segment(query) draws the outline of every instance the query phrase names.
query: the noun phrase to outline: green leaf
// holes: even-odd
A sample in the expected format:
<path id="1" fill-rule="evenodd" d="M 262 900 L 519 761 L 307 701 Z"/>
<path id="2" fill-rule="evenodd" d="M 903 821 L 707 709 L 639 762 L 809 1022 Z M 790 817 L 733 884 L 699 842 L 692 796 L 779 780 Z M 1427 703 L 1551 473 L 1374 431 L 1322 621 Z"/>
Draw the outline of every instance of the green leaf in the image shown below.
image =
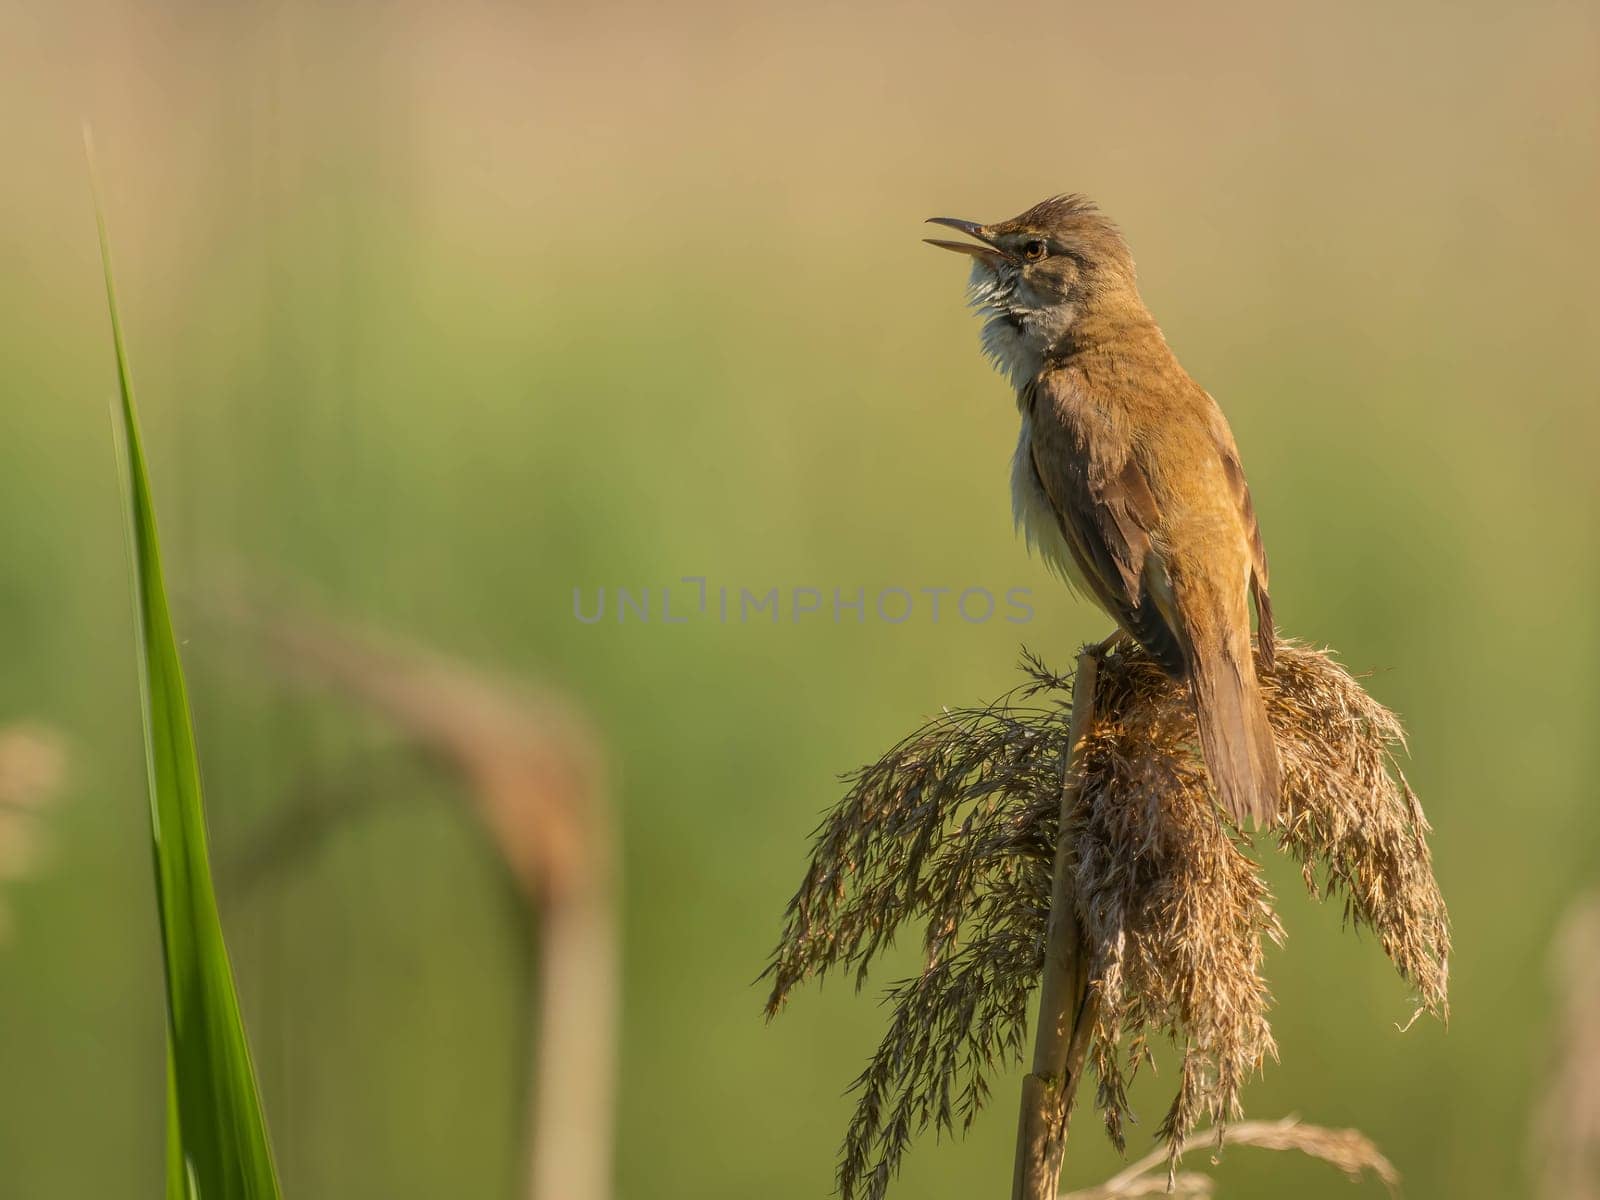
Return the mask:
<path id="1" fill-rule="evenodd" d="M 280 1191 L 217 908 L 208 857 L 199 765 L 184 679 L 163 582 L 156 523 L 115 292 L 104 213 L 96 185 L 96 214 L 120 388 L 117 424 L 127 496 L 150 811 L 168 1009 L 167 1200 L 279 1200 Z"/>

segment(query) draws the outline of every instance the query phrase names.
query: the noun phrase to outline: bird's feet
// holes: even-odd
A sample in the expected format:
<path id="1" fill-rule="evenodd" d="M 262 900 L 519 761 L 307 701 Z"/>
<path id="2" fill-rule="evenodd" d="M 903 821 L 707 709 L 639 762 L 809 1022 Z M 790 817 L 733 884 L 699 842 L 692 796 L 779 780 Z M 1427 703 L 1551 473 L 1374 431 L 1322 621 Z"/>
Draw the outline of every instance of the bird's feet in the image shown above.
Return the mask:
<path id="1" fill-rule="evenodd" d="M 1133 640 L 1132 636 L 1125 630 L 1119 628 L 1108 637 L 1092 648 L 1092 652 L 1098 657 L 1102 658 L 1125 644 L 1132 644 Z"/>

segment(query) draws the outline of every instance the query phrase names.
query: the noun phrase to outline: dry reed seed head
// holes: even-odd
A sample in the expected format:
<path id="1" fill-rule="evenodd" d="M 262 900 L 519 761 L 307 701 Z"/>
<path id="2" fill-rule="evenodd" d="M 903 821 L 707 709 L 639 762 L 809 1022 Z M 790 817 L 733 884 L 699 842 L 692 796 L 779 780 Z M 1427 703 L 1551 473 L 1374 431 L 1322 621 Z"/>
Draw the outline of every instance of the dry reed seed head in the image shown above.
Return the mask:
<path id="1" fill-rule="evenodd" d="M 1163 1034 L 1185 1047 L 1177 1097 L 1160 1130 L 1173 1146 L 1203 1118 L 1222 1124 L 1239 1113 L 1238 1091 L 1275 1049 L 1265 1015 L 1270 999 L 1261 970 L 1262 936 L 1282 937 L 1266 888 L 1217 815 L 1204 766 L 1193 751 L 1194 725 L 1185 693 L 1145 656 L 1110 656 L 1102 667 L 1096 719 L 1085 748 L 1084 785 L 1069 835 L 1076 850 L 1076 889 L 1097 1007 L 1090 1052 L 1099 1080 L 1098 1102 L 1113 1142 L 1122 1149 L 1127 1083 L 1147 1056 L 1152 1035 Z"/>
<path id="2" fill-rule="evenodd" d="M 849 793 L 818 830 L 806 879 L 789 906 L 784 936 L 766 973 L 773 978 L 768 1014 L 776 1014 L 794 987 L 835 967 L 853 970 L 859 988 L 874 960 L 907 921 L 920 925 L 924 964 L 920 973 L 889 988 L 890 1028 L 853 1088 L 858 1102 L 841 1153 L 838 1182 L 843 1197 L 881 1197 L 910 1139 L 930 1124 L 949 1132 L 969 1124 L 986 1099 L 988 1075 L 1020 1058 L 1026 1033 L 1028 997 L 1038 980 L 1050 892 L 1067 714 L 1058 696 L 1039 706 L 1032 702 L 1064 681 L 1031 672 L 1030 683 L 984 709 L 946 711 L 851 779 Z"/>
<path id="3" fill-rule="evenodd" d="M 1220 1139 L 1228 1145 L 1239 1145 L 1278 1151 L 1296 1151 L 1321 1160 L 1337 1168 L 1354 1181 L 1369 1173 L 1374 1174 L 1392 1193 L 1399 1183 L 1399 1172 L 1366 1135 L 1355 1129 L 1332 1129 L 1300 1123 L 1295 1117 L 1274 1122 L 1251 1122 L 1229 1128 Z"/>
<path id="4" fill-rule="evenodd" d="M 812 859 L 767 972 L 774 981 L 767 1012 L 775 1015 L 795 987 L 838 966 L 854 970 L 857 987 L 906 921 L 921 924 L 924 954 L 922 972 L 890 987 L 890 1029 L 855 1086 L 857 1105 L 841 1153 L 838 1184 L 844 1200 L 879 1200 L 916 1132 L 968 1125 L 987 1095 L 988 1075 L 1022 1059 L 1030 996 L 1040 975 L 1066 762 L 1071 680 L 1024 656 L 1025 685 L 985 708 L 946 711 L 850 779 L 849 792 L 818 829 Z M 1266 1016 L 1270 998 L 1261 970 L 1262 938 L 1283 935 L 1245 837 L 1226 825 L 1211 795 L 1186 692 L 1137 647 L 1107 655 L 1100 666 L 1095 721 L 1086 738 L 1080 799 L 1068 820 L 1078 905 L 1097 1005 L 1090 1052 L 1099 1080 L 1097 1100 L 1113 1140 L 1121 1146 L 1127 1083 L 1161 1034 L 1183 1048 L 1178 1093 L 1160 1129 L 1173 1163 L 1202 1118 L 1222 1129 L 1240 1114 L 1240 1088 L 1276 1052 Z M 1369 926 L 1428 1011 L 1445 1014 L 1449 924 L 1431 869 L 1421 808 L 1392 763 L 1403 742 L 1399 722 L 1324 652 L 1281 642 L 1275 670 L 1262 681 L 1284 768 L 1285 815 L 1276 830 L 1280 845 L 1299 860 L 1313 895 L 1343 894 L 1348 919 Z"/>
<path id="5" fill-rule="evenodd" d="M 1302 1123 L 1294 1116 L 1275 1121 L 1250 1121 L 1190 1136 L 1184 1148 L 1191 1151 L 1206 1144 L 1255 1147 L 1268 1150 L 1298 1152 L 1332 1165 L 1354 1182 L 1371 1173 L 1394 1195 L 1399 1183 L 1399 1173 L 1367 1136 L 1354 1129 L 1337 1130 Z M 1164 1156 L 1158 1152 L 1145 1157 L 1098 1186 L 1062 1195 L 1059 1200 L 1125 1200 L 1130 1197 L 1164 1194 L 1203 1197 L 1213 1195 L 1215 1184 L 1210 1176 L 1192 1172 L 1174 1173 L 1162 1170 Z"/>
<path id="6" fill-rule="evenodd" d="M 1374 930 L 1385 953 L 1416 991 L 1420 1009 L 1445 1020 L 1448 1016 L 1449 923 L 1446 907 L 1434 876 L 1427 835 L 1432 829 L 1396 761 L 1406 742 L 1397 717 L 1377 702 L 1326 653 L 1296 647 L 1263 682 L 1268 710 L 1280 746 L 1288 820 L 1278 829 L 1279 846 L 1300 861 L 1308 889 L 1319 898 L 1342 897 L 1346 919 Z"/>

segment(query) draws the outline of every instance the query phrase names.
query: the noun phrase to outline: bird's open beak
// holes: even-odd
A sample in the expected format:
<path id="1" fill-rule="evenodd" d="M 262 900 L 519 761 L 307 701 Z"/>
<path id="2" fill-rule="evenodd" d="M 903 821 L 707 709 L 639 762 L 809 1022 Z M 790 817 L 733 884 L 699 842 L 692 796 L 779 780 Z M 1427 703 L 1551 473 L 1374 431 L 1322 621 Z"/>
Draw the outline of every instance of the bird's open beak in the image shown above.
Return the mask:
<path id="1" fill-rule="evenodd" d="M 943 225 L 957 230 L 975 239 L 978 244 L 930 238 L 923 240 L 929 244 L 937 247 L 970 255 L 985 262 L 995 269 L 1003 263 L 1010 261 L 1010 257 L 995 244 L 986 226 L 971 221 L 945 217 L 929 218 L 926 223 Z"/>

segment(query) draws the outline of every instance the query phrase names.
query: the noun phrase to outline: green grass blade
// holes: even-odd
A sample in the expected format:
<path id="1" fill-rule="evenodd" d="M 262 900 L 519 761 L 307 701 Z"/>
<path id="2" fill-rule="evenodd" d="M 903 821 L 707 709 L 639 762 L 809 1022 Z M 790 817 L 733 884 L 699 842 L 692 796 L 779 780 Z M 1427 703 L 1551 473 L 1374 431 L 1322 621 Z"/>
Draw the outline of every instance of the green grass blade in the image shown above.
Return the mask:
<path id="1" fill-rule="evenodd" d="M 96 213 L 120 387 L 119 429 L 127 496 L 151 822 L 168 1006 L 168 1200 L 277 1200 L 280 1194 L 259 1096 L 220 923 L 209 864 L 199 768 L 184 680 L 163 582 L 156 524 L 113 281 L 105 222 L 97 188 Z"/>

